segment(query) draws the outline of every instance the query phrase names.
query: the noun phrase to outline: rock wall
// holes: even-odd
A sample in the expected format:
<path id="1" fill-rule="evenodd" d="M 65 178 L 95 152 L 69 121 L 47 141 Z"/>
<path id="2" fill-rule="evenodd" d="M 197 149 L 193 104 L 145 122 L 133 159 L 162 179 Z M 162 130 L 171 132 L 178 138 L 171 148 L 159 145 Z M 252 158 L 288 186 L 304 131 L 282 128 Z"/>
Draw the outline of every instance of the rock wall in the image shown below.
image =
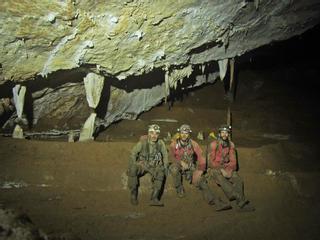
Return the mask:
<path id="1" fill-rule="evenodd" d="M 105 87 L 97 111 L 100 123 L 107 126 L 114 121 L 125 118 L 133 119 L 140 113 L 149 109 L 163 100 L 168 94 L 168 85 L 164 82 L 175 79 L 169 75 L 187 67 L 192 70 L 186 75 L 180 74 L 176 82 L 189 78 L 194 78 L 184 87 L 191 87 L 206 81 L 198 82 L 196 76 L 211 73 L 215 78 L 220 68 L 211 63 L 221 60 L 236 57 L 265 44 L 290 38 L 303 32 L 319 23 L 320 17 L 320 3 L 316 0 L 295 1 L 289 0 L 276 1 L 272 0 L 249 1 L 239 0 L 216 0 L 198 1 L 194 0 L 174 1 L 129 0 L 125 1 L 113 0 L 108 1 L 90 0 L 86 1 L 70 0 L 60 0 L 50 1 L 44 0 L 24 1 L 5 0 L 0 2 L 0 58 L 0 86 L 10 81 L 14 84 L 21 83 L 27 86 L 30 98 L 26 103 L 29 107 L 28 120 L 34 125 L 42 123 L 43 129 L 62 129 L 79 128 L 90 112 L 85 99 L 83 77 L 90 71 L 105 77 Z M 171 82 L 171 86 L 177 85 Z"/>

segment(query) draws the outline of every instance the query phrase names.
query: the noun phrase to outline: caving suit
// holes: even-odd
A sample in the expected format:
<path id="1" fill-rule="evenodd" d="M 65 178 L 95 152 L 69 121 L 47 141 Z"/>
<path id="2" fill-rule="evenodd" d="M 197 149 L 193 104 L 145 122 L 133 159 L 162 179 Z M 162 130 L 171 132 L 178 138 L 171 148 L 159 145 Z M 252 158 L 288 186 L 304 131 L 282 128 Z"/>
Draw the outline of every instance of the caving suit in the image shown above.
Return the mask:
<path id="1" fill-rule="evenodd" d="M 244 184 L 237 171 L 237 165 L 236 152 L 234 143 L 229 140 L 225 141 L 219 139 L 210 143 L 208 150 L 208 155 L 209 167 L 208 174 L 209 178 L 213 178 L 217 184 L 221 187 L 227 197 L 231 200 L 236 200 L 238 205 L 242 207 L 248 202 L 244 195 Z M 224 169 L 227 174 L 224 176 L 222 173 L 221 169 Z"/>
<path id="2" fill-rule="evenodd" d="M 143 136 L 137 144 L 132 149 L 129 161 L 128 178 L 128 188 L 133 192 L 137 191 L 139 181 L 137 179 L 147 173 L 151 174 L 152 178 L 152 185 L 153 189 L 152 198 L 158 198 L 165 176 L 165 170 L 168 166 L 168 156 L 166 147 L 164 142 L 160 139 L 154 143 L 148 140 L 148 136 Z"/>
<path id="3" fill-rule="evenodd" d="M 211 189 L 209 188 L 205 178 L 202 174 L 206 169 L 206 162 L 202 155 L 202 151 L 199 145 L 194 140 L 188 139 L 187 143 L 183 143 L 179 138 L 177 140 L 173 140 L 170 146 L 170 152 L 172 163 L 170 167 L 170 171 L 173 177 L 174 184 L 178 192 L 183 186 L 182 180 L 182 176 L 185 176 L 187 180 L 201 190 L 206 201 L 211 204 L 214 204 L 215 197 Z M 183 168 L 181 162 L 183 162 L 189 167 Z"/>

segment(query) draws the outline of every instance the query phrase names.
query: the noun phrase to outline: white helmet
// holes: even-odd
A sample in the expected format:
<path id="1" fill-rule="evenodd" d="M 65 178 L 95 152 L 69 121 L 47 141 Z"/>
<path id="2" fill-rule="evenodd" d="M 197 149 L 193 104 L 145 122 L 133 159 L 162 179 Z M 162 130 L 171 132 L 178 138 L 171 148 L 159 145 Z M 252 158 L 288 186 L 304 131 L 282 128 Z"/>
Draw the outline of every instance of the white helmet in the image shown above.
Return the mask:
<path id="1" fill-rule="evenodd" d="M 160 133 L 160 129 L 159 125 L 155 124 L 151 124 L 153 125 L 149 125 L 148 128 L 148 132 L 153 131 L 157 133 Z"/>
<path id="2" fill-rule="evenodd" d="M 186 124 L 183 124 L 183 126 L 182 124 L 178 130 L 180 133 L 185 133 L 190 134 L 192 131 L 190 126 Z"/>
<path id="3" fill-rule="evenodd" d="M 227 131 L 229 134 L 231 131 L 231 126 L 224 124 L 220 126 L 218 130 L 220 134 L 221 131 Z"/>

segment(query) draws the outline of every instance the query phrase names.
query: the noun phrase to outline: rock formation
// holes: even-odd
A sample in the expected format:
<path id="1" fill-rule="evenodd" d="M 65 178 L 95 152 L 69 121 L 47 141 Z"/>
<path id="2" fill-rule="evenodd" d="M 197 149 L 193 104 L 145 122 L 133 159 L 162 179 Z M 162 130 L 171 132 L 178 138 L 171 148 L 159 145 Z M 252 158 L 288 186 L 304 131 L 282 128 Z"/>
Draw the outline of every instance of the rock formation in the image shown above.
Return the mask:
<path id="1" fill-rule="evenodd" d="M 79 240 L 81 239 L 68 233 L 64 233 L 60 235 L 48 235 L 41 230 L 36 227 L 27 215 L 18 211 L 11 209 L 7 209 L 0 205 L 0 239 L 5 240 Z"/>
<path id="2" fill-rule="evenodd" d="M 274 41 L 281 41 L 300 34 L 319 23 L 320 17 L 320 3 L 316 0 L 295 1 L 291 0 L 257 0 L 253 1 L 237 0 L 163 0 L 129 0 L 125 1 L 115 0 L 105 1 L 89 0 L 85 1 L 71 0 L 42 0 L 26 1 L 2 0 L 0 4 L 0 47 L 0 95 L 5 94 L 1 86 L 14 87 L 17 83 L 26 86 L 27 90 L 25 104 L 25 111 L 29 124 L 45 131 L 52 129 L 64 130 L 79 129 L 91 113 L 87 104 L 83 79 L 89 72 L 103 76 L 105 81 L 97 111 L 96 124 L 106 126 L 120 119 L 135 119 L 139 113 L 146 111 L 166 98 L 170 92 L 170 88 L 175 87 L 186 79 L 191 80 L 183 87 L 193 87 L 209 81 L 214 81 L 219 75 L 218 61 L 237 57 L 251 50 Z M 16 116 L 12 116 L 5 127 L 12 126 Z"/>

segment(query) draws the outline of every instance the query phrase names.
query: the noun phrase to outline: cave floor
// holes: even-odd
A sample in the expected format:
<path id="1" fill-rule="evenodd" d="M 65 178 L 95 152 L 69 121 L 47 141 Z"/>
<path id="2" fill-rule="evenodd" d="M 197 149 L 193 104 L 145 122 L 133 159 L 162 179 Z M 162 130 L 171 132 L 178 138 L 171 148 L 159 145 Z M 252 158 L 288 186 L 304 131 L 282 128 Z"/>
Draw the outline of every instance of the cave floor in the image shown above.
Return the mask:
<path id="1" fill-rule="evenodd" d="M 319 217 L 320 213 L 320 166 L 317 136 L 319 113 L 316 88 L 312 86 L 301 86 L 299 81 L 291 81 L 287 76 L 293 74 L 290 70 L 288 74 L 274 72 L 246 71 L 240 73 L 236 102 L 230 104 L 225 99 L 222 84 L 218 82 L 185 94 L 182 102 L 176 101 L 170 111 L 165 104 L 159 106 L 146 113 L 140 115 L 137 121 L 124 120 L 113 125 L 99 135 L 95 142 L 81 143 L 67 143 L 65 138 L 52 141 L 36 140 L 17 140 L 1 137 L 0 142 L 1 167 L 0 172 L 0 204 L 27 213 L 35 224 L 46 233 L 60 235 L 67 233 L 87 240 L 100 239 L 319 239 L 320 229 Z M 162 208 L 148 206 L 150 190 L 147 177 L 142 179 L 139 197 L 140 205 L 134 206 L 129 205 L 129 194 L 126 188 L 126 170 L 128 156 L 133 145 L 151 122 L 161 125 L 163 138 L 169 131 L 172 135 L 182 122 L 192 125 L 194 139 L 201 130 L 205 136 L 226 121 L 227 109 L 231 105 L 233 125 L 233 139 L 237 146 L 240 165 L 240 173 L 245 183 L 245 192 L 256 208 L 255 212 L 238 212 L 235 206 L 231 211 L 215 212 L 213 208 L 205 203 L 197 189 L 187 185 L 187 196 L 183 199 L 178 199 L 172 186 L 172 181 L 169 176 L 162 199 L 166 206 Z M 212 188 L 223 198 L 222 191 L 211 182 Z M 208 140 L 199 141 L 204 150 Z"/>

